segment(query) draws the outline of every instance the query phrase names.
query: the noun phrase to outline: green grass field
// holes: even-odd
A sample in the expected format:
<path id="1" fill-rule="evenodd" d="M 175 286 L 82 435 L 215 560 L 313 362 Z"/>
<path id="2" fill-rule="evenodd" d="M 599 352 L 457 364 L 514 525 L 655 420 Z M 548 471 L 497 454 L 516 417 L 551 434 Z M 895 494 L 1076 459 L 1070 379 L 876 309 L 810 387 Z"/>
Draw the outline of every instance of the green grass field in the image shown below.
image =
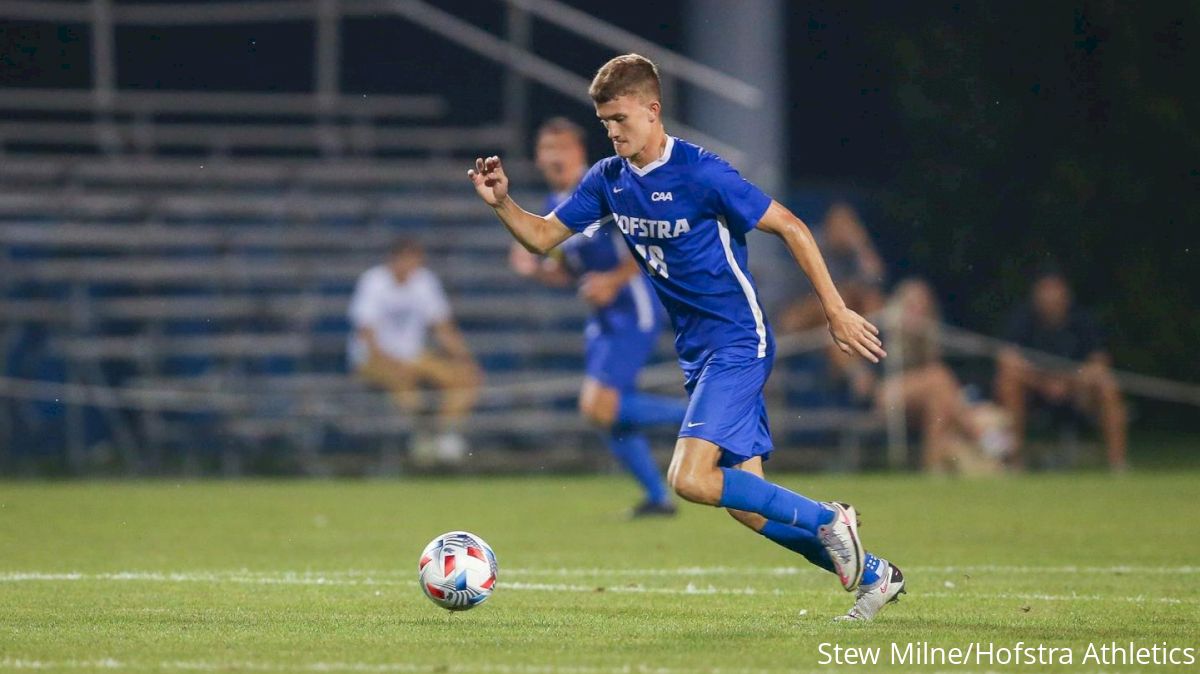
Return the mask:
<path id="1" fill-rule="evenodd" d="M 720 510 L 690 506 L 675 520 L 627 522 L 622 513 L 635 497 L 634 488 L 618 477 L 304 482 L 0 483 L 0 670 L 129 671 L 615 673 L 874 671 L 864 666 L 820 664 L 833 647 L 879 647 L 885 663 L 892 643 L 923 642 L 946 648 L 991 643 L 1074 647 L 1072 666 L 980 664 L 887 667 L 896 671 L 982 672 L 987 671 L 1195 671 L 1195 667 L 1082 663 L 1089 642 L 1200 648 L 1200 473 L 1160 472 L 1117 478 L 1095 474 L 961 481 L 909 476 L 785 476 L 781 482 L 817 497 L 849 499 L 861 510 L 866 545 L 899 563 L 909 579 L 909 595 L 871 624 L 833 623 L 851 602 L 833 578 L 735 524 Z M 497 593 L 477 610 L 452 615 L 429 604 L 415 583 L 416 559 L 428 538 L 459 527 L 481 534 L 495 547 L 501 567 Z"/>

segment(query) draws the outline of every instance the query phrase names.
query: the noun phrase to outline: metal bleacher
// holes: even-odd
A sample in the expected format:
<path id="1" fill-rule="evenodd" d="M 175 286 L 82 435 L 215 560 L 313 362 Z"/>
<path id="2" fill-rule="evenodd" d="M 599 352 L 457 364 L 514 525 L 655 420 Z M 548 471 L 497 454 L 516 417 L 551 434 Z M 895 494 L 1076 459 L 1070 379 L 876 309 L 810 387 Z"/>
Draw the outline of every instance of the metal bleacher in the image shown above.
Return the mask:
<path id="1" fill-rule="evenodd" d="M 411 427 L 382 396 L 347 377 L 343 355 L 348 331 L 346 308 L 356 275 L 377 262 L 390 241 L 402 233 L 420 239 L 453 300 L 456 316 L 488 374 L 489 392 L 466 431 L 477 445 L 499 430 L 586 434 L 570 405 L 543 405 L 514 417 L 507 409 L 519 400 L 521 382 L 560 380 L 560 395 L 571 392 L 578 367 L 583 306 L 569 294 L 541 290 L 507 271 L 508 236 L 478 204 L 462 176 L 465 163 L 445 159 L 284 161 L 42 155 L 5 158 L 0 173 L 1 326 L 10 348 L 10 372 L 42 370 L 56 362 L 66 381 L 113 387 L 238 394 L 267 401 L 210 414 L 139 410 L 109 414 L 99 426 L 124 425 L 120 431 L 80 424 L 73 442 L 85 461 L 88 447 L 112 434 L 134 444 L 130 453 L 173 448 L 199 452 L 192 441 L 220 438 L 222 445 L 252 451 L 270 443 L 309 447 L 313 452 L 395 440 Z M 22 336 L 52 327 L 34 347 Z"/>
<path id="2" fill-rule="evenodd" d="M 526 155 L 522 76 L 582 97 L 585 86 L 534 57 L 511 60 L 528 42 L 509 45 L 431 3 L 332 2 L 316 0 L 262 8 L 227 3 L 178 5 L 47 2 L 1 8 L 24 21 L 80 21 L 90 33 L 92 84 L 86 90 L 7 85 L 0 96 L 0 333 L 6 365 L 0 380 L 0 468 L 64 455 L 66 471 L 83 472 L 114 455 L 130 473 L 168 471 L 179 456 L 193 468 L 215 453 L 227 468 L 268 452 L 298 457 L 299 470 L 320 473 L 328 455 L 349 450 L 367 454 L 401 444 L 415 423 L 346 372 L 347 306 L 357 275 L 382 260 L 389 243 L 401 235 L 421 240 L 488 379 L 478 408 L 465 430 L 473 448 L 525 448 L 538 443 L 568 450 L 591 436 L 572 405 L 579 378 L 584 308 L 570 292 L 543 289 L 507 271 L 508 237 L 471 192 L 464 173 L 474 156 L 505 151 L 508 171 L 521 184 L 537 184 Z M 117 26 L 201 25 L 281 20 L 281 13 L 313 24 L 314 82 L 307 92 L 120 89 L 114 45 Z M 402 16 L 409 31 L 426 31 L 505 65 L 508 94 L 492 119 L 456 117 L 450 92 L 342 92 L 340 34 L 347 16 Z M 509 18 L 527 22 L 533 9 L 509 2 Z"/>
<path id="3" fill-rule="evenodd" d="M 560 2 L 511 0 L 502 3 L 507 28 L 501 37 L 433 2 L 298 0 L 281 3 L 82 3 L 48 0 L 0 6 L 7 18 L 48 22 L 75 21 L 90 33 L 89 89 L 51 88 L 42 83 L 0 88 L 0 347 L 6 358 L 0 385 L 0 468 L 62 457 L 67 472 L 84 472 L 115 456 L 126 473 L 158 472 L 180 457 L 193 468 L 216 453 L 226 467 L 272 452 L 298 457 L 299 470 L 324 473 L 329 455 L 348 450 L 371 452 L 396 445 L 412 427 L 383 396 L 346 375 L 347 303 L 358 274 L 381 260 L 388 243 L 401 234 L 421 239 L 488 378 L 479 409 L 465 430 L 475 448 L 581 447 L 594 439 L 575 411 L 585 307 L 568 291 L 539 288 L 507 271 L 508 237 L 471 192 L 463 173 L 474 156 L 502 152 L 515 184 L 538 184 L 527 160 L 531 82 L 588 107 L 587 81 L 532 50 L 533 19 L 614 50 L 644 52 L 663 65 L 665 92 L 687 83 L 742 107 L 759 105 L 763 94 L 755 87 L 612 26 L 598 31 L 596 20 Z M 313 83 L 305 92 L 120 89 L 115 45 L 120 26 L 201 26 L 286 20 L 312 22 Z M 344 19 L 380 16 L 403 19 L 398 39 L 430 34 L 504 71 L 495 115 L 457 115 L 453 89 L 347 94 L 340 84 Z M 670 118 L 670 127 L 738 162 L 740 150 Z M 660 356 L 671 352 L 665 336 Z"/>
<path id="4" fill-rule="evenodd" d="M 9 374 L 56 372 L 63 383 L 196 394 L 238 393 L 242 401 L 232 407 L 193 397 L 184 409 L 161 410 L 132 404 L 108 410 L 52 409 L 15 401 L 5 409 L 3 427 L 14 446 L 62 435 L 74 463 L 87 463 L 92 447 L 114 442 L 128 461 L 153 464 L 171 449 L 190 457 L 213 442 L 229 453 L 253 453 L 274 446 L 301 448 L 306 470 L 319 471 L 319 452 L 394 444 L 413 426 L 380 395 L 347 376 L 343 353 L 349 328 L 344 314 L 357 275 L 380 260 L 390 241 L 401 235 L 420 239 L 452 298 L 457 318 L 488 375 L 488 391 L 466 431 L 476 446 L 507 440 L 496 431 L 554 433 L 559 443 L 588 432 L 568 404 L 541 404 L 513 415 L 528 381 L 551 382 L 550 394 L 570 397 L 579 363 L 583 307 L 569 294 L 539 289 L 506 270 L 507 237 L 469 190 L 464 175 L 468 155 L 506 144 L 504 129 L 338 127 L 316 122 L 276 126 L 157 122 L 144 110 L 170 100 L 126 97 L 117 108 L 143 115 L 135 121 L 0 123 L 0 257 L 0 334 L 4 334 Z M 44 97 L 17 98 L 21 109 L 63 104 Z M 287 150 L 278 156 L 238 155 L 243 148 Z M 509 171 L 529 179 L 529 166 L 513 160 Z M 234 101 L 265 113 L 265 99 Z M 210 96 L 197 101 L 201 112 L 215 105 Z M 197 141 L 206 151 L 186 155 Z"/>

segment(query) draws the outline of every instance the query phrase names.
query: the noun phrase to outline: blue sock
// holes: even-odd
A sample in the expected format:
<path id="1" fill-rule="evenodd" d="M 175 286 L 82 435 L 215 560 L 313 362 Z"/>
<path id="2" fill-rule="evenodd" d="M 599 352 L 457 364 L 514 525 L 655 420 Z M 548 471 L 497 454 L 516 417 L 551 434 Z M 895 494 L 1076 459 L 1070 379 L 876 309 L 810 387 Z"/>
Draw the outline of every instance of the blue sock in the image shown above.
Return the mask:
<path id="1" fill-rule="evenodd" d="M 819 526 L 833 520 L 834 512 L 817 502 L 778 486 L 746 471 L 730 468 L 721 468 L 724 477 L 722 493 L 718 504 L 722 507 L 757 513 L 770 520 L 816 532 Z"/>
<path id="2" fill-rule="evenodd" d="M 830 572 L 836 572 L 827 552 L 815 534 L 804 529 L 768 520 L 759 533 L 770 540 L 805 557 L 809 562 Z M 882 560 L 869 552 L 865 553 L 864 569 L 861 583 L 864 587 L 873 584 L 879 580 L 879 571 Z"/>
<path id="3" fill-rule="evenodd" d="M 861 583 L 861 585 L 866 586 L 874 583 L 879 580 L 879 570 L 882 560 L 870 553 L 865 553 L 864 568 Z"/>
<path id="4" fill-rule="evenodd" d="M 763 536 L 776 543 L 805 557 L 809 562 L 830 572 L 836 571 L 826 550 L 814 533 L 805 529 L 773 521 L 767 520 L 766 525 L 758 532 Z"/>
<path id="5" fill-rule="evenodd" d="M 648 441 L 644 435 L 639 433 L 613 431 L 607 439 L 611 451 L 618 459 L 626 470 L 630 472 L 643 488 L 649 500 L 655 503 L 668 503 L 667 491 L 658 467 L 653 459 Z"/>
<path id="6" fill-rule="evenodd" d="M 684 401 L 669 397 L 635 392 L 622 393 L 618 414 L 616 421 L 618 425 L 641 427 L 657 425 L 681 425 L 688 407 Z"/>

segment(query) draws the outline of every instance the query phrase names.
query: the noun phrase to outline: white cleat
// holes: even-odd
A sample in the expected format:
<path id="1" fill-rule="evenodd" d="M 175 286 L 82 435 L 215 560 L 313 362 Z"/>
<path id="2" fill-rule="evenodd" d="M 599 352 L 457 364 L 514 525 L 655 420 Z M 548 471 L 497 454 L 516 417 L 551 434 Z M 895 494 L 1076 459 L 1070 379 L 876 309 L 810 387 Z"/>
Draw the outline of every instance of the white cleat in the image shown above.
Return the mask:
<path id="1" fill-rule="evenodd" d="M 858 517 L 853 507 L 848 504 L 832 502 L 822 504 L 834 512 L 834 519 L 829 523 L 818 528 L 818 537 L 829 554 L 841 583 L 845 591 L 853 591 L 859 586 L 863 572 L 865 552 L 858 535 Z"/>
<path id="2" fill-rule="evenodd" d="M 875 583 L 858 588 L 855 605 L 844 615 L 834 619 L 840 621 L 870 621 L 888 604 L 899 601 L 899 595 L 906 594 L 905 580 L 900 570 L 895 566 L 886 561 L 880 559 L 880 577 Z"/>

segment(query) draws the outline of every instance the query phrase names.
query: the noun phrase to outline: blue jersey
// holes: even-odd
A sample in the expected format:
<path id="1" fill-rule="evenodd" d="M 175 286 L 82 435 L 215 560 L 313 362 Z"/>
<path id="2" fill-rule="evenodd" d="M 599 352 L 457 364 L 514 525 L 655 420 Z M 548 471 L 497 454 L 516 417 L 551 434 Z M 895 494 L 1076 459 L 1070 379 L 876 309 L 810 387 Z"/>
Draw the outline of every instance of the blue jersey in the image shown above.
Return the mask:
<path id="1" fill-rule="evenodd" d="M 658 330 L 661 312 L 645 279 L 639 276 L 632 279 L 630 283 L 620 290 L 609 305 L 593 309 L 588 322 L 598 330 L 609 332 L 627 329 L 636 329 L 644 332 Z M 619 268 L 627 255 L 619 232 L 610 224 L 595 231 L 589 236 L 575 236 L 562 243 L 558 249 L 562 256 L 562 263 L 569 273 L 578 277 L 590 272 L 606 272 Z M 551 212 L 569 198 L 570 193 L 557 193 L 547 196 L 544 212 Z"/>
<path id="2" fill-rule="evenodd" d="M 611 222 L 615 223 L 653 284 L 672 321 L 676 334 L 675 347 L 685 372 L 699 366 L 718 348 L 760 359 L 773 353 L 774 342 L 747 265 L 746 233 L 753 229 L 769 207 L 771 199 L 720 157 L 693 144 L 668 136 L 663 156 L 641 169 L 616 155 L 595 163 L 570 197 L 555 210 L 557 218 L 574 231 L 593 236 Z"/>

